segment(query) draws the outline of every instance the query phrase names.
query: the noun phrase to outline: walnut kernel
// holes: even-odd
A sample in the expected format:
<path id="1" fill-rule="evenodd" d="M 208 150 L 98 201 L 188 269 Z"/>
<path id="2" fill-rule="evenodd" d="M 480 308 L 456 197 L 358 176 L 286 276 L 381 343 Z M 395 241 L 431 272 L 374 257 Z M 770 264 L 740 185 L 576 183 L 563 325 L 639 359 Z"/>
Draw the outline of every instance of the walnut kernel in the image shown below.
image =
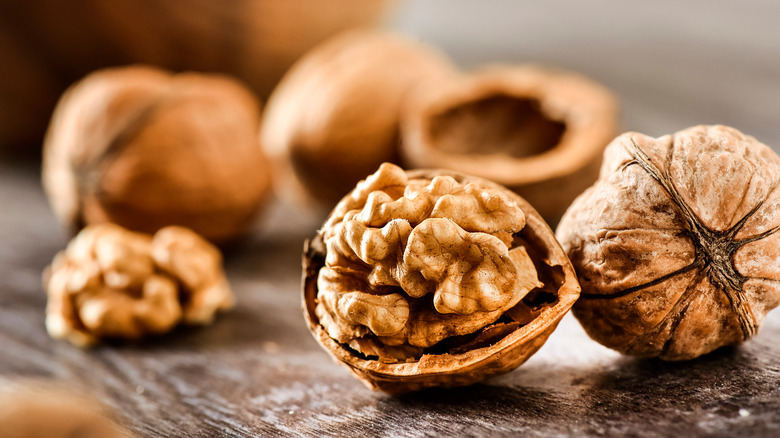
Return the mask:
<path id="1" fill-rule="evenodd" d="M 526 202 L 505 188 L 482 179 L 445 171 L 416 171 L 408 173 L 387 162 L 339 202 L 315 239 L 309 243 L 305 256 L 304 300 L 309 327 L 322 346 L 373 388 L 395 393 L 433 386 L 457 386 L 471 383 L 515 368 L 538 349 L 576 299 L 579 290 L 574 273 L 548 226 Z"/>
<path id="2" fill-rule="evenodd" d="M 138 339 L 148 334 L 160 334 L 168 331 L 181 321 L 187 324 L 207 324 L 212 320 L 216 311 L 232 307 L 234 299 L 221 268 L 221 255 L 217 249 L 189 229 L 174 226 L 163 228 L 153 236 L 129 231 L 113 224 L 101 224 L 86 227 L 71 241 L 66 249 L 57 254 L 45 277 L 45 286 L 48 296 L 46 327 L 52 337 L 67 339 L 75 344 L 84 346 L 97 343 L 104 338 Z"/>
<path id="3" fill-rule="evenodd" d="M 755 335 L 766 314 L 780 303 L 780 164 L 780 158 L 767 146 L 733 128 L 722 126 L 698 126 L 655 139 L 638 133 L 626 133 L 615 139 L 606 150 L 599 180 L 573 203 L 561 221 L 557 234 L 577 271 L 584 291 L 573 312 L 590 336 L 605 345 L 627 354 L 671 360 L 692 359 L 722 346 L 737 344 Z"/>

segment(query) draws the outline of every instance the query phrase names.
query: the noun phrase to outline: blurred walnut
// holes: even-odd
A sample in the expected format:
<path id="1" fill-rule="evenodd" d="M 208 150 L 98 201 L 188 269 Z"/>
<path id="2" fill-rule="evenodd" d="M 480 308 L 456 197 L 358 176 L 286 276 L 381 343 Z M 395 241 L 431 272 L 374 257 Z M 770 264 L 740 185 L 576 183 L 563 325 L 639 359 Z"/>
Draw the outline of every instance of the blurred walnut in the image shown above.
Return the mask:
<path id="1" fill-rule="evenodd" d="M 10 380 L 0 379 L 0 435 L 4 438 L 131 438 L 135 436 L 121 427 L 108 417 L 112 414 L 107 407 L 92 399 L 50 382 L 23 380 Z"/>
<path id="2" fill-rule="evenodd" d="M 558 230 L 558 236 L 576 269 L 584 291 L 573 311 L 590 336 L 607 346 L 627 354 L 673 360 L 694 358 L 722 346 L 737 344 L 755 335 L 766 314 L 780 302 L 780 158 L 766 146 L 732 128 L 721 126 L 698 126 L 655 139 L 636 133 L 626 133 L 614 140 L 606 150 L 600 177 L 596 184 L 579 197 L 566 213 Z"/>
<path id="3" fill-rule="evenodd" d="M 218 310 L 227 309 L 233 306 L 233 296 L 221 267 L 221 255 L 216 248 L 186 228 L 173 226 L 164 228 L 153 236 L 132 232 L 112 224 L 88 226 L 74 238 L 65 250 L 57 254 L 46 275 L 45 282 L 48 298 L 46 326 L 52 337 L 65 338 L 78 345 L 91 345 L 103 338 L 138 339 L 148 334 L 160 334 L 168 331 L 180 321 L 189 324 L 209 324 Z"/>
<path id="4" fill-rule="evenodd" d="M 426 387 L 466 385 L 515 368 L 538 349 L 576 299 L 579 289 L 571 267 L 548 226 L 528 204 L 509 190 L 481 179 L 444 171 L 421 171 L 406 173 L 395 165 L 385 163 L 338 204 L 305 254 L 304 300 L 310 329 L 324 348 L 347 365 L 370 386 L 390 392 L 402 392 Z"/>
<path id="5" fill-rule="evenodd" d="M 573 199 L 595 180 L 604 148 L 617 133 L 617 105 L 614 97 L 608 89 L 580 75 L 532 66 L 493 66 L 474 73 L 431 84 L 425 91 L 412 97 L 402 119 L 402 156 L 404 163 L 411 167 L 446 168 L 486 178 L 506 186 L 519 194 L 538 210 L 549 223 L 555 224 Z"/>
<path id="6" fill-rule="evenodd" d="M 262 125 L 262 146 L 274 161 L 280 182 L 276 186 L 286 198 L 312 200 L 329 209 L 361 179 L 375 170 L 384 161 L 398 161 L 399 124 L 400 112 L 406 96 L 415 88 L 452 71 L 448 61 L 428 47 L 390 33 L 363 30 L 350 32 L 336 37 L 316 47 L 295 64 L 282 80 L 268 102 Z"/>
<path id="7" fill-rule="evenodd" d="M 232 1 L 192 0 L 72 0 L 65 2 L 45 0 L 1 1 L 0 4 L 0 110 L 0 152 L 9 147 L 27 148 L 37 152 L 48 120 L 59 96 L 72 82 L 95 70 L 111 66 L 142 63 L 178 70 L 225 73 L 240 79 L 262 98 L 266 98 L 287 69 L 304 53 L 320 41 L 345 29 L 375 24 L 380 19 L 390 2 L 386 0 L 253 0 Z"/>
<path id="8" fill-rule="evenodd" d="M 187 73 L 175 75 L 159 69 L 136 66 L 99 71 L 85 78 L 63 96 L 53 116 L 44 147 L 43 182 L 50 202 L 59 220 L 76 229 L 92 223 L 112 222 L 133 230 L 151 233 L 167 225 L 186 225 L 211 241 L 221 242 L 233 238 L 247 230 L 269 188 L 268 166 L 258 143 L 259 110 L 257 100 L 242 85 L 225 77 Z"/>

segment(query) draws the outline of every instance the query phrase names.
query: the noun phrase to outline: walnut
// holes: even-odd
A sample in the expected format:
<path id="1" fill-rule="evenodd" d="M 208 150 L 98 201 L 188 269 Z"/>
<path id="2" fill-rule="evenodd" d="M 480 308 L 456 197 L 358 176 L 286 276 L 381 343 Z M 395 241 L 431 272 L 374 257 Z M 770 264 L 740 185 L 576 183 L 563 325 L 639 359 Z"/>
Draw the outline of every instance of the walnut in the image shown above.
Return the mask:
<path id="1" fill-rule="evenodd" d="M 216 243 L 226 241 L 246 231 L 269 190 L 270 177 L 267 163 L 256 138 L 259 125 L 259 106 L 252 94 L 237 82 L 224 77 L 191 73 L 174 74 L 151 67 L 136 66 L 103 70 L 89 75 L 63 95 L 52 118 L 44 146 L 43 181 L 52 208 L 61 221 L 76 230 L 87 224 L 112 222 L 133 230 L 152 233 L 167 225 L 184 225 Z"/>
<path id="2" fill-rule="evenodd" d="M 24 148 L 32 155 L 38 153 L 45 128 L 58 97 L 73 79 L 108 66 L 142 63 L 180 70 L 220 72 L 237 77 L 262 98 L 266 98 L 282 76 L 298 58 L 319 42 L 346 29 L 376 25 L 391 8 L 393 0 L 247 0 L 215 3 L 211 0 L 122 0 L 118 1 L 80 0 L 52 3 L 47 0 L 1 3 L 0 59 L 5 67 L 0 69 L 0 153 Z"/>
<path id="3" fill-rule="evenodd" d="M 515 191 L 535 207 L 549 223 L 555 224 L 573 199 L 596 180 L 603 149 L 617 133 L 617 106 L 615 98 L 608 89 L 580 75 L 534 66 L 491 66 L 477 72 L 430 84 L 424 92 L 412 96 L 402 118 L 402 161 L 410 167 L 445 168 L 490 179 Z"/>
<path id="4" fill-rule="evenodd" d="M 58 438 L 131 438 L 135 436 L 110 419 L 114 415 L 106 406 L 91 398 L 55 383 L 17 378 L 13 380 L 0 379 L 0 428 L 3 438 L 30 438 L 35 437 Z"/>
<path id="5" fill-rule="evenodd" d="M 359 181 L 385 161 L 398 162 L 399 121 L 401 110 L 407 96 L 422 85 L 451 72 L 452 68 L 446 59 L 428 47 L 394 34 L 375 30 L 363 30 L 349 32 L 330 39 L 311 50 L 286 74 L 268 101 L 262 124 L 261 144 L 275 164 L 277 183 L 282 198 L 308 205 L 316 204 L 329 209 Z"/>
<path id="6" fill-rule="evenodd" d="M 305 316 L 316 339 L 336 359 L 344 363 L 370 387 L 396 393 L 434 386 L 466 385 L 516 368 L 540 347 L 576 299 L 580 290 L 571 266 L 546 223 L 523 199 L 505 188 L 482 179 L 442 170 L 405 171 L 387 162 L 340 201 L 316 237 L 307 244 L 304 257 L 304 292 Z"/>
<path id="7" fill-rule="evenodd" d="M 190 324 L 209 324 L 218 310 L 227 309 L 233 306 L 233 296 L 221 267 L 221 256 L 218 250 L 191 230 L 176 226 L 165 227 L 152 236 L 127 230 L 113 224 L 100 224 L 86 227 L 70 242 L 67 248 L 56 255 L 45 276 L 45 286 L 48 296 L 46 325 L 51 337 L 67 339 L 77 345 L 86 346 L 94 344 L 105 338 L 139 339 L 148 334 L 160 334 L 169 331 L 179 322 Z"/>
<path id="8" fill-rule="evenodd" d="M 655 139 L 636 133 L 626 133 L 615 139 L 607 148 L 599 180 L 573 203 L 561 222 L 557 235 L 576 269 L 584 292 L 574 308 L 574 313 L 590 336 L 602 344 L 627 354 L 671 360 L 691 359 L 723 346 L 737 344 L 753 336 L 769 311 L 780 303 L 780 234 L 780 158 L 769 148 L 752 137 L 726 126 L 698 126 Z"/>

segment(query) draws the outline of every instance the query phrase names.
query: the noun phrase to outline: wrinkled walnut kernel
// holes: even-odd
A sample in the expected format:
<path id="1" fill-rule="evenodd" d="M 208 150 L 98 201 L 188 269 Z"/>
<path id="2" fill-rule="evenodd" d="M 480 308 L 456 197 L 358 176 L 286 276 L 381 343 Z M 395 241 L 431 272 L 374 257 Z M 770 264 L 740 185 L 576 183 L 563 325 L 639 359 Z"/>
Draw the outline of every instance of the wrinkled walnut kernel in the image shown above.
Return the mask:
<path id="1" fill-rule="evenodd" d="M 515 368 L 541 345 L 579 293 L 573 271 L 547 225 L 531 207 L 510 190 L 484 180 L 445 171 L 418 171 L 408 174 L 395 165 L 386 163 L 360 184 L 336 206 L 316 238 L 308 244 L 304 260 L 305 274 L 304 295 L 310 327 L 320 342 L 338 359 L 349 365 L 369 385 L 392 393 L 432 386 L 464 385 Z"/>
<path id="2" fill-rule="evenodd" d="M 558 236 L 576 268 L 583 286 L 583 294 L 573 310 L 590 336 L 609 347 L 628 354 L 672 360 L 692 359 L 722 346 L 737 344 L 755 335 L 767 312 L 780 304 L 780 232 L 780 158 L 766 146 L 732 128 L 721 126 L 698 126 L 656 139 L 635 133 L 627 133 L 615 139 L 607 149 L 599 181 L 578 198 L 565 215 L 558 230 Z"/>
<path id="3" fill-rule="evenodd" d="M 218 250 L 189 229 L 174 226 L 163 228 L 153 236 L 129 231 L 112 224 L 88 226 L 72 240 L 66 249 L 55 256 L 45 281 L 48 298 L 46 325 L 51 337 L 67 339 L 75 344 L 84 346 L 97 343 L 104 338 L 138 339 L 148 334 L 160 334 L 168 331 L 180 321 L 190 324 L 207 324 L 212 320 L 216 311 L 229 308 L 233 303 L 233 297 L 221 267 L 221 256 Z"/>
<path id="4" fill-rule="evenodd" d="M 409 180 L 403 170 L 394 165 L 383 164 L 378 171 L 358 186 L 347 202 L 340 205 L 323 229 L 323 237 L 328 250 L 328 259 L 318 278 L 318 314 L 331 337 L 345 343 L 373 334 L 381 343 L 392 346 L 430 347 L 449 337 L 469 334 L 494 322 L 533 288 L 539 286 L 534 266 L 523 246 L 511 248 L 504 239 L 520 231 L 525 226 L 525 217 L 519 207 L 500 191 L 471 184 L 461 185 L 450 176 L 438 176 L 430 180 Z"/>

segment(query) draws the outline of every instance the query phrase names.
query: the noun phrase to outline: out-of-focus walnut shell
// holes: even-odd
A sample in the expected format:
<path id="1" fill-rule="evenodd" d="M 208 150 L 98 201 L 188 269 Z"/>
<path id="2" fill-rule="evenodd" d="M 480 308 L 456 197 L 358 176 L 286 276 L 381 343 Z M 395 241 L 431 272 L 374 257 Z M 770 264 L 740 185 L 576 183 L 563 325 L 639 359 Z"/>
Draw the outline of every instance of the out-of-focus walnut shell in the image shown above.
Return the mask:
<path id="1" fill-rule="evenodd" d="M 502 191 L 525 213 L 525 225 L 519 234 L 536 269 L 541 286 L 534 289 L 514 307 L 505 312 L 513 320 L 508 324 L 494 324 L 475 333 L 475 338 L 467 344 L 445 351 L 426 351 L 417 359 L 409 359 L 388 363 L 357 352 L 352 348 L 333 339 L 322 325 L 317 313 L 318 276 L 325 263 L 327 252 L 321 233 L 305 244 L 303 259 L 303 299 L 304 315 L 310 330 L 318 342 L 336 361 L 345 365 L 370 388 L 396 394 L 437 386 L 446 387 L 468 385 L 512 370 L 524 362 L 541 347 L 579 295 L 579 286 L 572 267 L 549 227 L 539 214 L 521 197 L 501 186 L 483 179 L 445 170 L 416 170 L 407 172 L 409 178 L 432 179 L 437 176 L 450 176 L 461 184 L 475 183 L 481 186 Z"/>
<path id="2" fill-rule="evenodd" d="M 259 145 L 256 133 L 259 125 L 259 104 L 251 93 L 239 83 L 226 77 L 191 73 L 174 74 L 157 68 L 134 66 L 99 71 L 89 75 L 64 94 L 53 116 L 44 146 L 43 184 L 53 210 L 60 220 L 75 231 L 88 224 L 111 222 L 133 230 L 150 233 L 169 225 L 185 226 L 212 241 L 221 242 L 234 238 L 247 230 L 270 189 L 268 165 Z"/>
<path id="3" fill-rule="evenodd" d="M 3 438 L 30 438 L 35 437 L 58 438 L 132 438 L 136 436 L 118 425 L 111 417 L 117 417 L 106 406 L 93 398 L 77 392 L 70 388 L 48 381 L 2 377 L 0 381 L 0 428 Z"/>
<path id="4" fill-rule="evenodd" d="M 692 359 L 722 346 L 737 344 L 753 336 L 768 312 L 780 303 L 780 158 L 767 146 L 733 128 L 722 126 L 696 126 L 673 134 L 655 138 L 631 132 L 619 136 L 607 147 L 599 180 L 574 202 L 561 221 L 556 233 L 578 273 L 583 292 L 573 311 L 589 335 L 604 345 L 627 354 L 671 360 Z"/>
<path id="5" fill-rule="evenodd" d="M 282 198 L 300 203 L 313 204 L 329 209 L 361 179 L 375 170 L 382 162 L 398 162 L 399 121 L 401 109 L 407 95 L 429 81 L 454 71 L 448 61 L 433 49 L 399 35 L 377 30 L 359 30 L 338 35 L 315 47 L 296 63 L 284 77 L 267 102 L 262 124 L 261 145 L 274 163 L 276 188 Z"/>
<path id="6" fill-rule="evenodd" d="M 266 98 L 287 69 L 304 53 L 321 41 L 346 29 L 376 24 L 392 3 L 388 0 L 252 0 L 217 2 L 210 0 L 70 0 L 66 2 L 52 2 L 48 0 L 28 0 L 21 2 L 0 2 L 0 13 L 0 104 L 0 152 L 8 148 L 37 154 L 48 120 L 60 94 L 73 82 L 93 71 L 112 66 L 143 63 L 181 71 L 221 72 L 238 78 L 262 98 Z"/>
<path id="7" fill-rule="evenodd" d="M 402 119 L 402 162 L 412 168 L 445 168 L 493 180 L 515 191 L 536 208 L 549 223 L 554 225 L 574 198 L 596 179 L 604 147 L 617 133 L 617 106 L 615 98 L 608 89 L 580 75 L 534 66 L 493 66 L 471 74 L 466 74 L 449 81 L 439 81 L 411 99 Z"/>

